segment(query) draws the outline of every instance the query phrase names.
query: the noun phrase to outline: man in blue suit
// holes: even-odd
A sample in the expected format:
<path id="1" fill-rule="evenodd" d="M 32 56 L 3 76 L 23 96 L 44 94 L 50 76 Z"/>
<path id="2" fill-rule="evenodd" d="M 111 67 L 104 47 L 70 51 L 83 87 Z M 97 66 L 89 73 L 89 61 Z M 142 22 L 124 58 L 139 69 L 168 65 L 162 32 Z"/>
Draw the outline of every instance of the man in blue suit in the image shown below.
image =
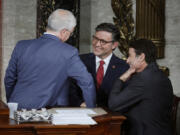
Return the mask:
<path id="1" fill-rule="evenodd" d="M 73 31 L 76 24 L 76 20 L 74 16 L 70 11 L 59 9 L 57 9 L 49 16 L 47 30 L 44 35 L 37 39 L 19 41 L 16 46 L 12 54 L 8 67 L 6 71 L 5 79 L 5 83 L 7 102 L 16 102 L 20 105 L 18 107 L 20 110 L 22 108 L 31 109 L 33 108 L 38 109 L 43 107 L 66 106 L 68 105 L 69 81 L 69 76 L 75 79 L 82 90 L 83 96 L 88 107 L 95 107 L 96 97 L 95 89 L 93 80 L 91 75 L 88 73 L 86 68 L 79 58 L 77 49 L 66 43 L 65 42 L 70 36 Z"/>
<path id="2" fill-rule="evenodd" d="M 94 79 L 95 85 L 96 83 L 97 101 L 97 106 L 106 107 L 107 107 L 108 103 L 108 97 L 112 87 L 114 81 L 121 75 L 129 68 L 125 61 L 117 57 L 113 54 L 113 50 L 118 46 L 119 42 L 120 33 L 116 26 L 110 23 L 100 23 L 96 28 L 95 36 L 94 34 L 93 36 L 92 43 L 93 53 L 86 54 L 80 55 L 81 60 L 83 61 L 86 66 L 88 70 L 92 75 Z M 70 91 L 70 105 L 73 106 L 86 106 L 79 87 L 75 85 L 75 81 L 73 79 L 73 83 L 71 84 Z M 100 62 L 102 59 L 104 63 L 103 66 L 103 77 L 100 84 L 99 83 L 98 74 L 98 70 L 100 66 Z"/>

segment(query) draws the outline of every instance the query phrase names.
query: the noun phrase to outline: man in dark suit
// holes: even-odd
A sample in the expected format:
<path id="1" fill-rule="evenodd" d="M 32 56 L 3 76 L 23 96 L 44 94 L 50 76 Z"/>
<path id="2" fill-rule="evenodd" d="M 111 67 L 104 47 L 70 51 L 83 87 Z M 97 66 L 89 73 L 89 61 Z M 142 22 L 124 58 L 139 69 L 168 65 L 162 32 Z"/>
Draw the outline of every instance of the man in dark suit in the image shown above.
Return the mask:
<path id="1" fill-rule="evenodd" d="M 130 43 L 129 52 L 129 56 L 127 62 L 131 67 L 117 80 L 113 86 L 109 99 L 109 108 L 114 111 L 118 111 L 127 116 L 128 121 L 127 122 L 127 134 L 132 135 L 172 135 L 170 123 L 170 113 L 172 108 L 173 92 L 172 86 L 170 81 L 166 75 L 159 69 L 156 63 L 156 50 L 155 46 L 151 41 L 144 39 L 136 40 Z M 129 78 L 128 85 L 124 88 L 123 85 Z"/>
<path id="2" fill-rule="evenodd" d="M 19 109 L 23 108 L 30 109 L 34 108 L 37 109 L 44 107 L 65 106 L 69 104 L 68 96 L 69 84 L 69 76 L 75 79 L 83 92 L 83 96 L 88 107 L 95 107 L 96 94 L 93 79 L 80 59 L 78 53 L 77 49 L 66 43 L 65 42 L 70 36 L 73 31 L 76 24 L 76 20 L 74 16 L 70 11 L 61 9 L 57 9 L 49 16 L 48 21 L 47 31 L 40 38 L 31 40 L 25 40 L 18 42 L 12 54 L 8 67 L 6 71 L 5 80 L 7 102 L 17 102 Z"/>
<path id="3" fill-rule="evenodd" d="M 117 57 L 113 54 L 113 50 L 118 46 L 119 42 L 120 33 L 116 26 L 110 23 L 100 23 L 96 28 L 95 36 L 94 34 L 93 36 L 92 43 L 93 53 L 86 54 L 80 55 L 80 57 L 83 62 L 86 66 L 88 70 L 92 75 L 94 79 L 95 85 L 96 83 L 97 99 L 97 106 L 100 106 L 107 107 L 108 103 L 108 98 L 113 82 L 128 69 L 128 66 L 125 61 Z M 83 98 L 82 98 L 80 89 L 75 85 L 73 83 L 70 88 L 70 105 L 75 106 L 87 106 L 82 102 L 84 102 Z M 100 62 L 102 59 L 104 63 L 103 66 L 103 74 L 102 78 L 98 81 L 98 70 L 100 66 Z"/>

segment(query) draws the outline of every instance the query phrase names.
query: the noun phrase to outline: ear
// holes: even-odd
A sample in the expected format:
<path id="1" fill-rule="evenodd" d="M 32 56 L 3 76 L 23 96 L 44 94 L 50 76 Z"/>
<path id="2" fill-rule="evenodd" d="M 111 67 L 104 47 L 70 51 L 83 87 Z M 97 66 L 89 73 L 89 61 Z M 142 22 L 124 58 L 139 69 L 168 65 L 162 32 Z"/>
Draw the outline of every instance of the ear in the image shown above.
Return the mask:
<path id="1" fill-rule="evenodd" d="M 117 46 L 118 48 L 119 43 L 120 42 L 114 41 L 116 42 L 113 42 L 112 50 L 113 49 L 114 50 Z"/>
<path id="2" fill-rule="evenodd" d="M 61 37 L 62 36 L 66 34 L 67 32 L 67 30 L 66 29 L 62 29 L 60 32 Z"/>
<path id="3" fill-rule="evenodd" d="M 145 54 L 143 52 L 139 57 L 140 61 L 145 61 Z"/>
<path id="4" fill-rule="evenodd" d="M 67 40 L 67 30 L 65 29 L 61 29 L 63 30 L 59 31 L 59 34 L 60 38 L 63 42 Z"/>

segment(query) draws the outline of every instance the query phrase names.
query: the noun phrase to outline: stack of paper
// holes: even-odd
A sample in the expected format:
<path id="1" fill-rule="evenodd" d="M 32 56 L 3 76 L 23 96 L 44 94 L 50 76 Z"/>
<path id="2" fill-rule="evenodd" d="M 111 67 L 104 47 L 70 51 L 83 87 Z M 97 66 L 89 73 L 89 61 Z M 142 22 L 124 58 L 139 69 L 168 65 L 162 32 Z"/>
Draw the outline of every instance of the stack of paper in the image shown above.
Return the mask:
<path id="1" fill-rule="evenodd" d="M 88 114 L 86 115 L 91 114 L 96 114 L 96 111 L 95 113 L 92 109 L 82 108 L 75 108 L 71 109 L 58 109 L 55 111 L 59 114 Z"/>
<path id="2" fill-rule="evenodd" d="M 88 110 L 86 109 L 75 109 L 77 110 L 73 109 L 72 110 L 70 109 L 65 110 L 61 109 L 63 110 L 56 110 L 57 113 L 53 115 L 52 123 L 56 125 L 64 125 L 73 124 L 88 125 L 92 125 L 97 124 L 96 121 L 95 121 L 89 116 L 87 115 L 90 114 L 95 114 L 95 112 L 89 109 Z"/>

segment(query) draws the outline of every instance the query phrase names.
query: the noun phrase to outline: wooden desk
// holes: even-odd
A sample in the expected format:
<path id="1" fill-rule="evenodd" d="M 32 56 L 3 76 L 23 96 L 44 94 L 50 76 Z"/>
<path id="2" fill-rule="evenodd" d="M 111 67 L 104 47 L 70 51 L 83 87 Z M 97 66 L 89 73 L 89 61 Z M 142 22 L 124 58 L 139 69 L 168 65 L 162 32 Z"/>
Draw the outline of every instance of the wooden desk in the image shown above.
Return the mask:
<path id="1" fill-rule="evenodd" d="M 108 114 L 93 117 L 95 121 L 99 124 L 95 125 L 54 125 L 47 123 L 29 123 L 17 124 L 16 121 L 9 119 L 8 113 L 7 115 L 0 115 L 0 135 L 120 135 L 121 130 L 121 126 L 123 122 L 126 118 L 117 114 L 108 113 Z M 1 112 L 1 108 L 0 110 Z"/>
<path id="2" fill-rule="evenodd" d="M 9 111 L 7 105 L 0 100 L 0 115 L 9 115 Z"/>

